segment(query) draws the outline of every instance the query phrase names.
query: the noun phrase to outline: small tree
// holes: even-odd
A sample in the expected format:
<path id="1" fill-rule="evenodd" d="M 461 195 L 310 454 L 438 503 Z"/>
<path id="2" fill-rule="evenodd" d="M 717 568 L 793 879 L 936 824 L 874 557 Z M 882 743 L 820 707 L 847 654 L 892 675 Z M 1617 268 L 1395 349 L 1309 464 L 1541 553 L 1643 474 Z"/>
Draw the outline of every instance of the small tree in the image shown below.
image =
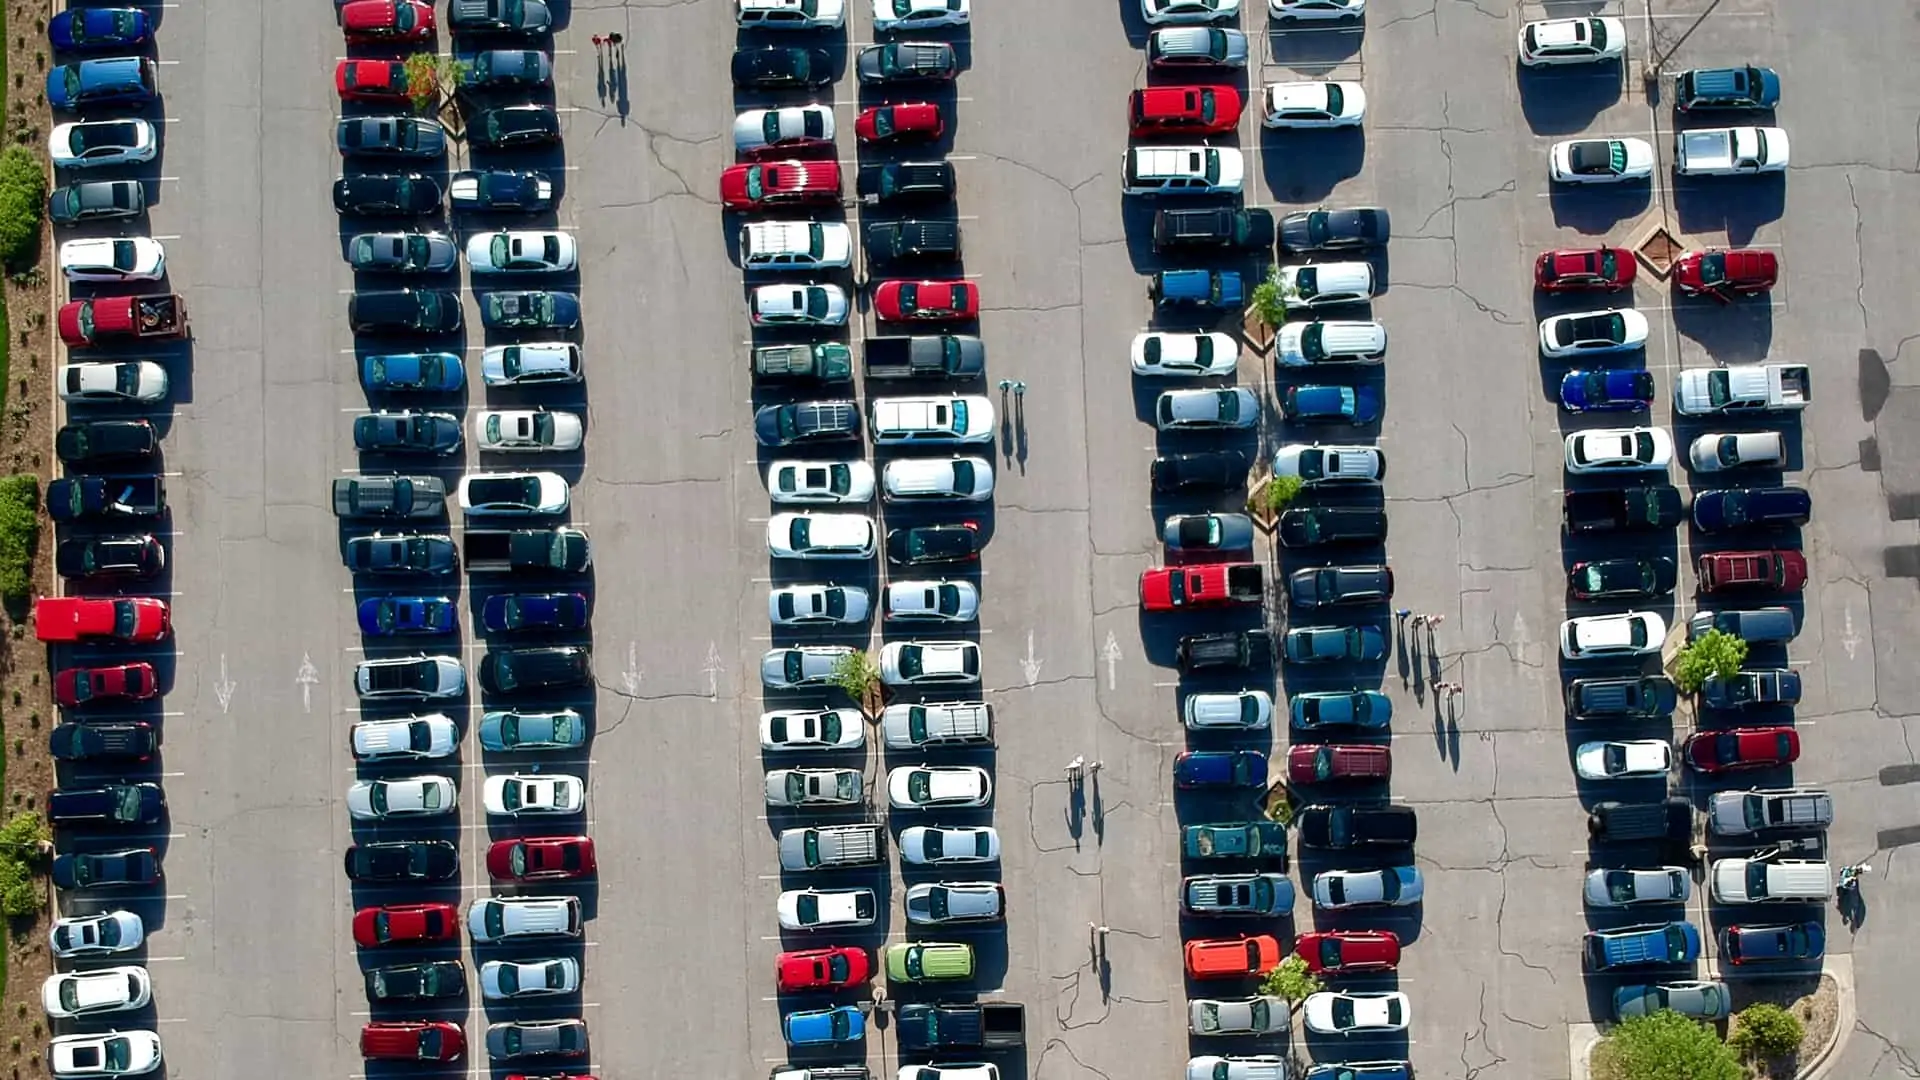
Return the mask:
<path id="1" fill-rule="evenodd" d="M 834 665 L 830 681 L 856 703 L 864 703 L 878 684 L 879 676 L 877 665 L 864 650 L 856 650 L 839 658 Z"/>
<path id="2" fill-rule="evenodd" d="M 1288 1002 L 1290 1009 L 1296 1008 L 1310 996 L 1325 989 L 1325 983 L 1309 971 L 1306 961 L 1297 954 L 1289 954 L 1279 965 L 1265 976 L 1261 984 L 1261 993 L 1282 997 Z"/>
<path id="3" fill-rule="evenodd" d="M 1592 1051 L 1591 1074 L 1594 1080 L 1743 1080 L 1743 1069 L 1733 1050 L 1723 1043 L 1712 1029 L 1668 1009 L 1624 1021 Z"/>
<path id="4" fill-rule="evenodd" d="M 1748 644 L 1744 639 L 1715 628 L 1696 638 L 1678 652 L 1674 678 L 1683 692 L 1694 693 L 1710 677 L 1729 678 L 1739 671 L 1748 653 Z"/>
<path id="5" fill-rule="evenodd" d="M 1253 289 L 1250 299 L 1251 306 L 1260 319 L 1271 327 L 1278 327 L 1286 320 L 1286 313 L 1278 267 L 1270 267 L 1267 278 Z"/>
<path id="6" fill-rule="evenodd" d="M 416 111 L 422 113 L 429 113 L 437 106 L 442 96 L 458 86 L 472 66 L 467 62 L 429 52 L 417 52 L 408 56 L 404 62 L 407 94 Z"/>
<path id="7" fill-rule="evenodd" d="M 1803 1023 L 1791 1012 L 1775 1004 L 1757 1002 L 1736 1014 L 1736 1022 L 1728 1043 L 1743 1057 L 1753 1061 L 1784 1057 L 1797 1051 L 1804 1036 Z"/>
<path id="8" fill-rule="evenodd" d="M 25 811 L 16 814 L 0 828 L 0 914 L 15 918 L 32 915 L 40 911 L 45 903 L 44 891 L 36 879 L 35 868 L 44 857 L 51 834 L 45 820 L 35 813 Z"/>
<path id="9" fill-rule="evenodd" d="M 35 151 L 13 145 L 0 152 L 0 260 L 9 272 L 23 272 L 38 260 L 41 248 L 41 225 L 47 197 L 45 170 Z"/>
<path id="10" fill-rule="evenodd" d="M 1275 475 L 1270 477 L 1262 493 L 1266 510 L 1271 513 L 1277 514 L 1286 509 L 1302 491 L 1305 485 L 1301 477 L 1289 475 L 1285 476 Z"/>

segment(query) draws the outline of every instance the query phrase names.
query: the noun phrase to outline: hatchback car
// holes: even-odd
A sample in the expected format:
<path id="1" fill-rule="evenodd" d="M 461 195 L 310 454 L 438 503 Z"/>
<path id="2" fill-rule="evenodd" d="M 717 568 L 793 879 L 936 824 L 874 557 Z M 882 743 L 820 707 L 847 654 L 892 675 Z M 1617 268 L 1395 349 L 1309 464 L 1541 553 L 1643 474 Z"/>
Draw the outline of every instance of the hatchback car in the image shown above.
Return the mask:
<path id="1" fill-rule="evenodd" d="M 474 442 L 481 452 L 568 452 L 578 450 L 583 443 L 584 425 L 577 413 L 540 408 L 528 410 L 482 410 L 475 415 Z"/>
<path id="2" fill-rule="evenodd" d="M 434 8 L 424 0 L 350 0 L 337 8 L 338 19 L 349 45 L 403 44 L 431 41 L 435 30 Z"/>
<path id="3" fill-rule="evenodd" d="M 737 115 L 733 125 L 733 137 L 736 153 L 749 156 L 769 151 L 832 145 L 836 133 L 832 110 L 823 104 L 745 110 Z"/>
<path id="4" fill-rule="evenodd" d="M 1672 593 L 1677 579 L 1677 569 L 1673 560 L 1662 556 L 1644 558 L 1620 558 L 1577 562 L 1569 571 L 1569 591 L 1574 598 L 1584 600 L 1609 599 L 1625 600 L 1654 599 Z"/>
<path id="5" fill-rule="evenodd" d="M 1573 618 L 1563 621 L 1560 631 L 1561 653 L 1568 660 L 1605 659 L 1646 655 L 1659 652 L 1663 645 L 1667 629 L 1665 621 L 1657 612 L 1631 612 Z"/>
<path id="6" fill-rule="evenodd" d="M 1314 906 L 1322 910 L 1339 910 L 1378 906 L 1408 906 L 1421 903 L 1424 895 L 1423 877 L 1417 866 L 1408 865 L 1366 870 L 1330 870 L 1315 874 L 1310 885 Z"/>
<path id="7" fill-rule="evenodd" d="M 917 925 L 948 925 L 962 923 L 997 922 L 1005 919 L 1005 894 L 1003 886 L 995 882 L 940 882 L 913 884 L 906 890 L 904 908 L 909 923 Z"/>
<path id="8" fill-rule="evenodd" d="M 343 102 L 368 102 L 390 105 L 400 104 L 409 100 L 409 76 L 405 64 L 398 60 L 360 58 L 340 60 L 336 66 L 334 80 L 337 93 Z"/>
<path id="9" fill-rule="evenodd" d="M 1406 994 L 1397 991 L 1341 992 L 1322 991 L 1308 996 L 1303 1009 L 1303 1017 L 1308 1030 L 1319 1034 L 1342 1035 L 1396 1032 L 1406 1030 L 1410 1020 L 1410 1005 Z"/>
<path id="10" fill-rule="evenodd" d="M 1277 967 L 1284 956 L 1277 939 L 1267 934 L 1231 939 L 1198 939 L 1187 942 L 1183 949 L 1185 970 L 1190 979 L 1244 978 L 1263 976 Z"/>
<path id="11" fill-rule="evenodd" d="M 1671 460 L 1673 448 L 1671 435 L 1663 428 L 1641 428 L 1625 429 L 1594 429 L 1575 432 L 1566 436 L 1564 449 L 1565 467 L 1570 474 L 1586 474 L 1643 471 L 1665 472 Z"/>
<path id="12" fill-rule="evenodd" d="M 1615 17 L 1578 17 L 1537 20 L 1524 24 L 1518 35 L 1518 54 L 1521 65 L 1532 67 L 1616 61 L 1624 55 L 1626 40 L 1624 21 Z"/>
<path id="13" fill-rule="evenodd" d="M 1341 423 L 1358 426 L 1374 423 L 1381 417 L 1381 404 L 1378 390 L 1371 386 L 1297 385 L 1286 388 L 1281 397 L 1281 413 L 1287 420 L 1297 423 Z"/>
<path id="14" fill-rule="evenodd" d="M 1262 126 L 1269 128 L 1325 128 L 1357 126 L 1364 122 L 1366 95 L 1361 83 L 1329 80 L 1270 83 L 1264 89 Z"/>
<path id="15" fill-rule="evenodd" d="M 360 365 L 361 386 L 370 393 L 444 393 L 458 390 L 464 383 L 464 369 L 459 356 L 452 353 L 408 353 L 365 356 Z"/>
<path id="16" fill-rule="evenodd" d="M 866 949 L 852 946 L 839 946 L 826 948 L 782 952 L 775 958 L 776 988 L 783 993 L 843 989 L 859 985 L 871 977 L 873 970 L 872 957 Z"/>
<path id="17" fill-rule="evenodd" d="M 959 322 L 979 318 L 981 300 L 978 286 L 970 281 L 934 280 L 887 280 L 876 285 L 872 297 L 872 306 L 876 317 L 883 322 Z"/>
<path id="18" fill-rule="evenodd" d="M 534 385 L 581 382 L 584 377 L 581 347 L 571 342 L 554 341 L 492 346 L 485 347 L 481 356 L 481 373 L 486 386 Z"/>
<path id="19" fill-rule="evenodd" d="M 1553 182 L 1575 184 L 1610 183 L 1645 180 L 1651 177 L 1656 155 L 1651 144 L 1640 138 L 1566 140 L 1553 144 L 1549 153 L 1549 177 Z"/>
<path id="20" fill-rule="evenodd" d="M 102 106 L 143 106 L 157 99 L 156 61 L 143 55 L 86 60 L 50 67 L 45 78 L 45 98 L 51 109 L 67 111 Z"/>
<path id="21" fill-rule="evenodd" d="M 1243 387 L 1162 391 L 1155 403 L 1156 425 L 1160 431 L 1242 429 L 1252 428 L 1259 420 L 1259 402 L 1252 391 Z"/>

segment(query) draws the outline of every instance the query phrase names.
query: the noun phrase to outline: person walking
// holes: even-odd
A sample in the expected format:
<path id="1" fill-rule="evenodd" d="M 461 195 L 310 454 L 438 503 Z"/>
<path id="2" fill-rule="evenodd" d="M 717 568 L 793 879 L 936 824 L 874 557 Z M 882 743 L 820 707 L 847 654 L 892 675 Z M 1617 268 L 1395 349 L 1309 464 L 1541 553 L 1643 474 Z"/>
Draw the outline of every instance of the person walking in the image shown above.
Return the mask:
<path id="1" fill-rule="evenodd" d="M 619 59 L 624 60 L 624 39 L 621 33 L 616 32 L 608 34 L 606 39 L 609 49 L 610 56 L 617 50 L 619 55 Z"/>

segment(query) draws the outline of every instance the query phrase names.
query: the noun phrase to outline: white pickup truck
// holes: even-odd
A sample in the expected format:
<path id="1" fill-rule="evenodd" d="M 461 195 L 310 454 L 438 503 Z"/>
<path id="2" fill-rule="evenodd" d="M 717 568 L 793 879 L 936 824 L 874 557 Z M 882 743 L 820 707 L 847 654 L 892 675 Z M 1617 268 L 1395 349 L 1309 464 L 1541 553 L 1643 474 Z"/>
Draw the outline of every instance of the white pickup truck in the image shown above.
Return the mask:
<path id="1" fill-rule="evenodd" d="M 1811 400 L 1809 367 L 1803 365 L 1781 364 L 1757 364 L 1682 370 L 1676 378 L 1676 409 L 1680 414 L 1692 416 L 1735 414 L 1747 412 L 1789 412 L 1804 409 Z"/>
<path id="2" fill-rule="evenodd" d="M 1784 171 L 1789 165 L 1789 141 L 1784 129 L 1772 127 L 1736 127 L 1730 128 L 1689 130 L 1676 132 L 1674 163 L 1675 171 L 1683 175 L 1725 176 Z"/>

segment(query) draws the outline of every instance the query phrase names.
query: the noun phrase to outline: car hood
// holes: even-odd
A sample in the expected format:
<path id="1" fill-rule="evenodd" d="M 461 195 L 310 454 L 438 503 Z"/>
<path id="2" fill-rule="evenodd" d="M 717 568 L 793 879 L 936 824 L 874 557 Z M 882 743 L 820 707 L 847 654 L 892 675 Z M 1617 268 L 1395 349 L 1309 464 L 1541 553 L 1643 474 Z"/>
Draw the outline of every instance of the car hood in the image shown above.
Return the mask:
<path id="1" fill-rule="evenodd" d="M 872 79 L 879 78 L 883 73 L 880 49 L 868 49 L 859 54 L 856 61 L 857 76 Z"/>

